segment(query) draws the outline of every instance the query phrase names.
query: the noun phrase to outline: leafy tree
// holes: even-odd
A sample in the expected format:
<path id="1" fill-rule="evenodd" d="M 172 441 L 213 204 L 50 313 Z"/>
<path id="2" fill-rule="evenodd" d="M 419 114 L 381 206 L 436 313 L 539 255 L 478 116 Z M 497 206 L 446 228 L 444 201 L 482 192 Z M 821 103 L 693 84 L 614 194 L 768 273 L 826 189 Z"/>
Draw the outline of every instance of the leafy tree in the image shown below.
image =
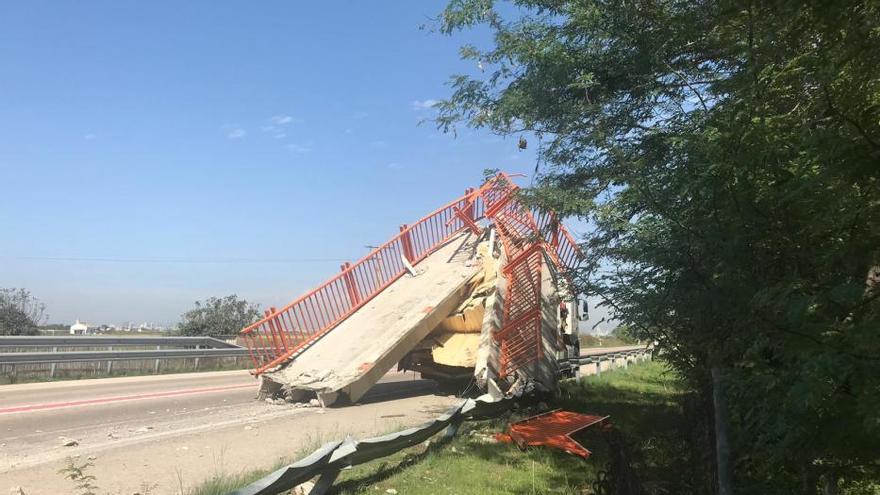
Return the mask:
<path id="1" fill-rule="evenodd" d="M 539 137 L 539 179 L 526 198 L 564 214 L 587 218 L 595 228 L 582 240 L 589 257 L 576 275 L 580 290 L 602 298 L 616 319 L 630 326 L 640 338 L 658 342 L 669 362 L 702 393 L 728 405 L 732 459 L 734 485 L 744 493 L 814 493 L 821 484 L 828 493 L 878 478 L 880 387 L 880 285 L 876 280 L 880 248 L 880 5 L 870 1 L 655 1 L 523 0 L 498 5 L 491 0 L 452 0 L 439 20 L 445 34 L 480 25 L 492 31 L 495 43 L 484 49 L 465 45 L 461 54 L 487 72 L 452 77 L 453 97 L 439 105 L 438 126 L 449 131 L 459 122 L 500 133 Z M 722 461 L 719 479 L 728 477 Z"/>
<path id="2" fill-rule="evenodd" d="M 638 341 L 638 337 L 633 330 L 633 329 L 626 325 L 619 325 L 610 332 L 610 336 L 623 342 L 629 344 L 633 344 Z"/>
<path id="3" fill-rule="evenodd" d="M 220 298 L 212 297 L 203 302 L 195 301 L 195 307 L 182 315 L 182 321 L 178 327 L 179 334 L 187 336 L 213 336 L 237 334 L 240 330 L 257 320 L 261 316 L 257 305 L 238 298 L 235 294 Z"/>
<path id="4" fill-rule="evenodd" d="M 39 333 L 38 326 L 45 318 L 45 305 L 37 299 L 26 289 L 18 289 L 6 288 L 0 290 L 0 335 L 35 335 Z"/>

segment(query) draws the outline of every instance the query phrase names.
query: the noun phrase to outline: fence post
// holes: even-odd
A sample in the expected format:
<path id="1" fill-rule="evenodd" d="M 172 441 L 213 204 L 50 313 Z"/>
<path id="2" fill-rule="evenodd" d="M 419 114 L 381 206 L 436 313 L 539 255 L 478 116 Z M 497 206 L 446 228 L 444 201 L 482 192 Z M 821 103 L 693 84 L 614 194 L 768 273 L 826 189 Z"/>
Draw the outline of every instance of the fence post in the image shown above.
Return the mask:
<path id="1" fill-rule="evenodd" d="M 160 366 L 160 360 L 158 357 L 155 361 L 154 368 L 154 374 L 158 374 Z M 156 348 L 157 352 L 159 350 L 161 350 L 161 346 L 157 345 Z"/>
<path id="2" fill-rule="evenodd" d="M 468 197 L 464 211 L 464 212 L 470 220 L 475 220 L 475 215 L 474 202 L 470 201 Z M 474 191 L 474 188 L 467 188 L 465 191 L 465 196 L 469 197 Z"/>
<path id="3" fill-rule="evenodd" d="M 275 357 L 285 354 L 289 348 L 286 342 L 280 318 L 277 315 L 277 309 L 273 306 L 264 311 L 266 317 L 272 317 L 266 322 L 270 329 L 274 346 Z"/>
<path id="4" fill-rule="evenodd" d="M 50 368 L 50 378 L 54 379 L 56 371 L 56 363 L 52 362 Z M 53 347 L 53 352 L 57 352 L 57 347 Z"/>
<path id="5" fill-rule="evenodd" d="M 351 307 L 354 307 L 358 305 L 360 301 L 357 284 L 355 279 L 351 271 L 344 274 L 342 278 L 351 303 Z M 346 262 L 340 265 L 341 272 L 344 272 L 351 267 L 351 262 Z"/>
<path id="6" fill-rule="evenodd" d="M 414 251 L 412 242 L 408 228 L 407 224 L 400 225 L 401 239 L 405 258 L 412 264 L 414 260 Z"/>
<path id="7" fill-rule="evenodd" d="M 314 493 L 317 495 L 321 495 L 329 491 L 334 481 L 336 480 L 340 473 L 340 469 L 331 469 L 320 474 L 312 489 L 308 492 L 311 494 Z"/>

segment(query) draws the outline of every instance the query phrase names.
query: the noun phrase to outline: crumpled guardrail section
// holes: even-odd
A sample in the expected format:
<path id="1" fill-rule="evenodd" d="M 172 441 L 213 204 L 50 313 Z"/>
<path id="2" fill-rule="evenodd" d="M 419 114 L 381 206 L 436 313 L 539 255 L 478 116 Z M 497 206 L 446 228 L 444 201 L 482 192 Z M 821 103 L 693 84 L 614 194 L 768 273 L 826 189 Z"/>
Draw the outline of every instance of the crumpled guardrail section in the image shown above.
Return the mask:
<path id="1" fill-rule="evenodd" d="M 273 495 L 285 492 L 314 478 L 321 476 L 309 495 L 320 495 L 329 489 L 341 469 L 384 457 L 421 443 L 448 427 L 447 437 L 451 437 L 463 421 L 494 417 L 510 408 L 522 395 L 495 400 L 487 394 L 475 399 L 463 400 L 438 418 L 418 426 L 381 436 L 359 440 L 350 437 L 344 440 L 327 443 L 306 457 L 229 494 L 232 495 Z M 632 357 L 650 354 L 650 346 L 632 349 L 604 352 L 563 361 L 575 365 L 595 362 L 620 357 Z"/>
<path id="2" fill-rule="evenodd" d="M 476 399 L 468 399 L 461 402 L 439 417 L 420 426 L 406 429 L 382 436 L 359 440 L 352 438 L 325 444 L 308 456 L 231 493 L 230 495 L 272 495 L 282 493 L 310 480 L 317 476 L 322 476 L 310 493 L 316 495 L 323 493 L 333 482 L 341 469 L 384 457 L 427 440 L 445 428 L 450 428 L 446 434 L 451 437 L 462 421 L 493 417 L 510 408 L 517 398 L 493 400 L 486 395 Z"/>

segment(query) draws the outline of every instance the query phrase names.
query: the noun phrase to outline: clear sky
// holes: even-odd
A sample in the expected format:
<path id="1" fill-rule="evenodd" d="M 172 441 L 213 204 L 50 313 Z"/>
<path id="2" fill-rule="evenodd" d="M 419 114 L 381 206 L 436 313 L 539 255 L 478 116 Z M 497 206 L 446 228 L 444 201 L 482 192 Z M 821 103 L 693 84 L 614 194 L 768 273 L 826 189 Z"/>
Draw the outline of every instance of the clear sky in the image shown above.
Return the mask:
<path id="1" fill-rule="evenodd" d="M 458 137 L 439 133 L 430 122 L 432 101 L 449 96 L 448 77 L 480 70 L 457 56 L 461 43 L 487 44 L 487 33 L 478 31 L 447 38 L 431 29 L 444 1 L 324 2 L 263 1 L 258 3 L 198 1 L 113 1 L 76 2 L 10 1 L 0 5 L 0 287 L 25 287 L 46 304 L 50 322 L 69 323 L 78 318 L 91 324 L 134 322 L 173 324 L 197 300 L 234 293 L 265 306 L 281 306 L 334 274 L 342 261 L 355 260 L 396 233 L 398 225 L 418 219 L 479 183 L 486 167 L 531 175 L 535 165 L 534 148 L 519 152 L 514 138 L 503 139 L 485 132 L 459 129 Z"/>
<path id="2" fill-rule="evenodd" d="M 431 101 L 449 96 L 448 76 L 479 70 L 457 56 L 463 42 L 486 43 L 480 31 L 450 38 L 423 27 L 443 9 L 444 2 L 215 2 L 128 1 L 82 2 L 9 1 L 0 8 L 0 287 L 26 287 L 46 303 L 51 322 L 69 322 L 76 318 L 93 323 L 143 322 L 174 323 L 195 300 L 234 293 L 263 305 L 282 305 L 336 272 L 341 261 L 358 259 L 373 245 L 391 238 L 400 223 L 413 221 L 479 183 L 485 167 L 528 173 L 534 168 L 534 151 L 518 152 L 515 141 L 465 129 L 455 138 L 419 121 L 432 117 Z"/>

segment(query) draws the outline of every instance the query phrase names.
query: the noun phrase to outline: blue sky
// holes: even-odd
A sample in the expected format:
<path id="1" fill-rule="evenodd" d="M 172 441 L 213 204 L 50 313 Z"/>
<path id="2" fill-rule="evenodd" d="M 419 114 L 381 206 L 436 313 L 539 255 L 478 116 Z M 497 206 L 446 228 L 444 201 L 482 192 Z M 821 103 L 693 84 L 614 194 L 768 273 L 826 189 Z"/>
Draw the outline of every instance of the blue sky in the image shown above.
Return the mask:
<path id="1" fill-rule="evenodd" d="M 354 260 L 395 233 L 399 224 L 417 219 L 480 182 L 485 167 L 527 173 L 535 167 L 533 151 L 517 152 L 515 141 L 465 129 L 455 138 L 419 121 L 432 117 L 426 103 L 449 95 L 448 76 L 479 70 L 457 56 L 463 42 L 486 43 L 485 32 L 449 37 L 421 28 L 442 10 L 444 2 L 177 2 L 163 1 L 27 2 L 0 3 L 0 287 L 26 287 L 47 304 L 51 322 L 117 323 L 129 320 L 171 324 L 196 300 L 233 293 L 262 304 L 281 305 L 335 273 L 341 260 Z"/>

